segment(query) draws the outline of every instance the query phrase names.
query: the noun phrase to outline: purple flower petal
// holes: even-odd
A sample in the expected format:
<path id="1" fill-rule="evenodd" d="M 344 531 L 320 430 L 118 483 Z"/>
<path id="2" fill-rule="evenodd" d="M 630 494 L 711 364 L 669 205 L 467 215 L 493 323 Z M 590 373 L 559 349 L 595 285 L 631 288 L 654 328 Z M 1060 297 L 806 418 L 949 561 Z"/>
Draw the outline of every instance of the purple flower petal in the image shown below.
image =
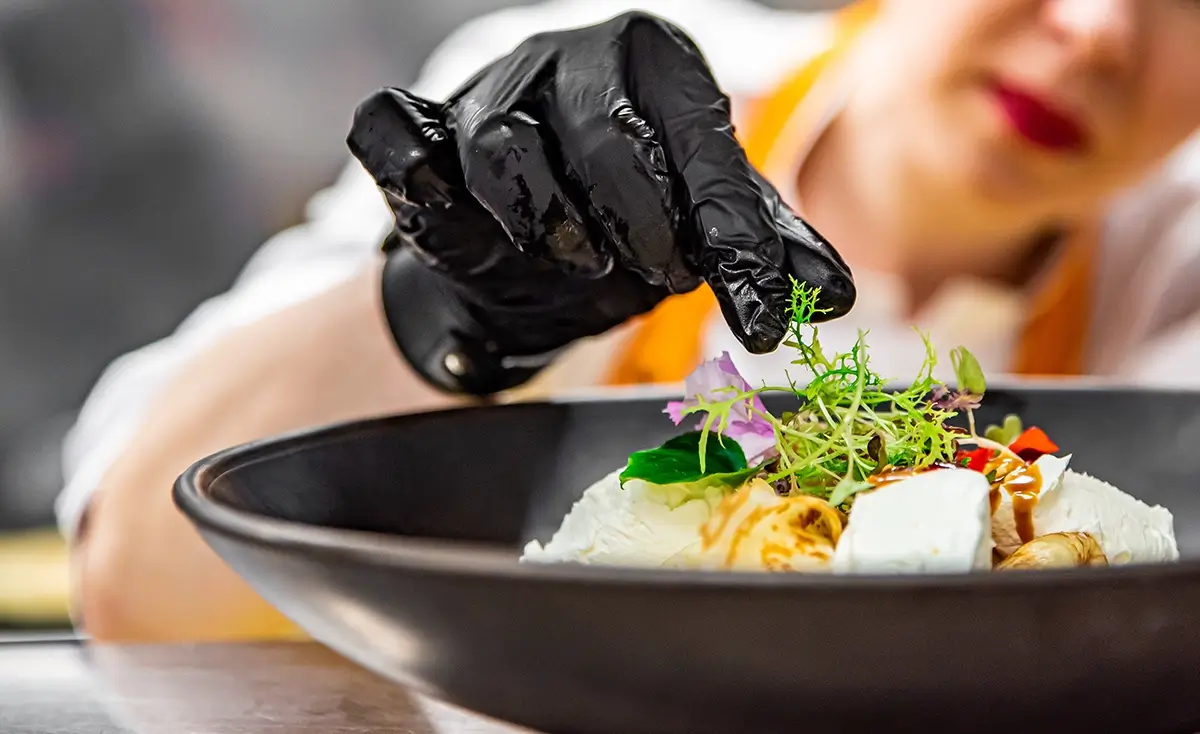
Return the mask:
<path id="1" fill-rule="evenodd" d="M 748 463 L 752 466 L 764 459 L 774 455 L 776 451 L 776 438 L 774 427 L 768 422 L 760 417 L 755 416 L 752 421 L 731 421 L 724 435 L 736 440 L 746 454 Z"/>
<path id="2" fill-rule="evenodd" d="M 702 363 L 685 381 L 685 400 L 669 402 L 664 412 L 670 416 L 675 425 L 679 425 L 685 417 L 684 410 L 700 405 L 700 398 L 707 402 L 727 401 L 736 394 L 751 391 L 751 386 L 737 370 L 728 352 L 723 352 L 719 357 Z M 760 398 L 756 395 L 734 405 L 730 411 L 728 424 L 722 434 L 737 441 L 745 453 L 749 462 L 753 464 L 773 453 L 776 445 L 774 426 L 762 415 L 767 411 Z M 702 415 L 698 427 L 702 427 L 705 421 Z"/>
<path id="3" fill-rule="evenodd" d="M 672 401 L 667 404 L 665 412 L 669 415 L 674 424 L 677 426 L 683 421 L 684 417 L 683 411 L 689 406 L 683 401 Z"/>

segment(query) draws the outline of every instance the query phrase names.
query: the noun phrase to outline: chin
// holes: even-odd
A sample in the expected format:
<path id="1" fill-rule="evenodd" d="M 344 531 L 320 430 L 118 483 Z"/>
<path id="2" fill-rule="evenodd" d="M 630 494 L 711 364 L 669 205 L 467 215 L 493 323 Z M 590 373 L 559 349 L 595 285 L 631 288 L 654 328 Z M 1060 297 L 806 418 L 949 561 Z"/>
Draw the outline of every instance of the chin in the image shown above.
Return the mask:
<path id="1" fill-rule="evenodd" d="M 951 197 L 951 200 L 966 203 L 971 200 L 989 200 L 1013 203 L 1029 198 L 1033 182 L 1029 171 L 1010 155 L 1005 155 L 991 145 L 980 145 L 978 140 L 962 140 L 961 136 L 957 141 L 946 136 L 936 143 L 929 179 L 934 182 L 936 189 L 930 194 Z"/>
<path id="2" fill-rule="evenodd" d="M 1009 137 L 989 131 L 976 131 L 960 128 L 955 135 L 948 135 L 940 146 L 942 153 L 941 179 L 965 195 L 999 205 L 1006 209 L 1041 208 L 1060 189 L 1049 182 L 1061 178 L 1062 171 L 1047 170 L 1047 162 L 1018 145 Z"/>
<path id="3" fill-rule="evenodd" d="M 1010 206 L 1031 205 L 1046 199 L 1045 187 L 1036 173 L 1021 156 L 1010 153 L 1006 154 L 980 155 L 962 183 L 976 191 L 981 198 Z"/>

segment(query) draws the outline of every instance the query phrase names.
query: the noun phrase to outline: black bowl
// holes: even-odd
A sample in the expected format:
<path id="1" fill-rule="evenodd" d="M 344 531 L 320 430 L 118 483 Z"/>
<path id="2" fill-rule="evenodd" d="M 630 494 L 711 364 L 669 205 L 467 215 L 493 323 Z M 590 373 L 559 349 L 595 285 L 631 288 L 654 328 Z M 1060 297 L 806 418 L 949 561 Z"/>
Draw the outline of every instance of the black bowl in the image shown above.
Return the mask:
<path id="1" fill-rule="evenodd" d="M 550 732 L 877 732 L 889 730 L 975 732 L 1192 732 L 1200 720 L 1200 394 L 1121 390 L 1023 388 L 989 393 L 984 422 L 1014 410 L 1047 430 L 1074 458 L 1071 464 L 1174 511 L 1183 560 L 1176 564 L 1075 571 L 898 578 L 714 573 L 517 564 L 519 549 L 531 536 L 546 540 L 583 489 L 621 464 L 630 451 L 659 443 L 675 430 L 661 414 L 662 399 L 629 399 L 506 406 L 388 418 L 332 427 L 231 449 L 197 463 L 176 483 L 175 500 L 220 555 L 260 593 L 318 640 L 372 670 L 478 712 Z"/>

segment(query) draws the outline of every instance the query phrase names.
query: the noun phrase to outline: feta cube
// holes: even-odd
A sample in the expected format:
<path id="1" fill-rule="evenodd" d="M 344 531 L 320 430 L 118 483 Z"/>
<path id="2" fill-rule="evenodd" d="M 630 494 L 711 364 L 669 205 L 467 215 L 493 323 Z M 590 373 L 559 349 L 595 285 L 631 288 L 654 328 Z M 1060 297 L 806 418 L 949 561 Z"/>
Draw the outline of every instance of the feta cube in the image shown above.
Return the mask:
<path id="1" fill-rule="evenodd" d="M 836 573 L 958 573 L 991 568 L 990 486 L 983 474 L 965 469 L 939 469 L 920 473 L 860 494 L 856 497 L 848 527 L 842 535 L 835 551 L 832 570 Z"/>

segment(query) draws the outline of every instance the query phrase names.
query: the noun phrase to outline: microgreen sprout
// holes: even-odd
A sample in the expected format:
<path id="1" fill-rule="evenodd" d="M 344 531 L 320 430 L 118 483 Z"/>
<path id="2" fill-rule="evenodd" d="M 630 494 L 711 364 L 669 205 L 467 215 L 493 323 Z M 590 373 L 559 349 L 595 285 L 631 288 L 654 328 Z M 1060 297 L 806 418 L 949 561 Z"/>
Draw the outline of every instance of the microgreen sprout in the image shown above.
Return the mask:
<path id="1" fill-rule="evenodd" d="M 703 414 L 702 432 L 721 435 L 739 411 L 751 410 L 755 419 L 767 421 L 775 431 L 775 458 L 764 466 L 764 479 L 790 492 L 822 496 L 835 506 L 847 502 L 856 492 L 870 487 L 869 477 L 887 469 L 920 469 L 955 460 L 958 432 L 945 422 L 961 410 L 972 411 L 986 386 L 977 360 L 964 348 L 953 350 L 952 360 L 960 379 L 957 391 L 951 391 L 933 377 L 938 355 L 926 335 L 920 334 L 925 346 L 925 358 L 915 378 L 904 389 L 888 390 L 889 381 L 871 369 L 864 331 L 847 352 L 827 353 L 821 343 L 814 318 L 825 312 L 819 305 L 819 290 L 794 282 L 789 311 L 789 329 L 783 345 L 797 352 L 793 364 L 809 374 L 803 383 L 788 377 L 788 385 L 728 390 L 718 396 L 696 396 L 679 410 L 681 415 Z M 761 407 L 758 397 L 767 393 L 789 393 L 799 399 L 799 409 L 776 418 Z"/>

